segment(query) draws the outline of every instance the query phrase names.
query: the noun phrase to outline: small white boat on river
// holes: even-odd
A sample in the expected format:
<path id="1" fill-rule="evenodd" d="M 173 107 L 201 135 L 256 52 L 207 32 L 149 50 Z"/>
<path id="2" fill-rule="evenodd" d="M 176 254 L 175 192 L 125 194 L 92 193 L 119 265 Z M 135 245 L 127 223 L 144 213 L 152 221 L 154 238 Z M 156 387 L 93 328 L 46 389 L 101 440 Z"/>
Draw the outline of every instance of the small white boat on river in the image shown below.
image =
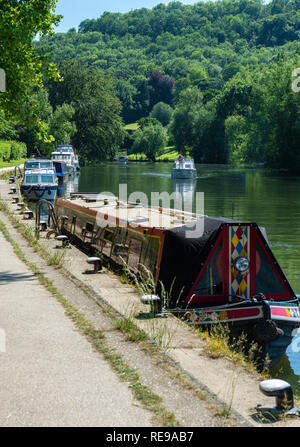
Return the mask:
<path id="1" fill-rule="evenodd" d="M 176 161 L 175 159 L 173 170 L 172 168 L 171 177 L 173 179 L 192 179 L 197 177 L 197 171 L 195 167 L 194 160 L 192 159 L 185 159 L 181 154 Z"/>

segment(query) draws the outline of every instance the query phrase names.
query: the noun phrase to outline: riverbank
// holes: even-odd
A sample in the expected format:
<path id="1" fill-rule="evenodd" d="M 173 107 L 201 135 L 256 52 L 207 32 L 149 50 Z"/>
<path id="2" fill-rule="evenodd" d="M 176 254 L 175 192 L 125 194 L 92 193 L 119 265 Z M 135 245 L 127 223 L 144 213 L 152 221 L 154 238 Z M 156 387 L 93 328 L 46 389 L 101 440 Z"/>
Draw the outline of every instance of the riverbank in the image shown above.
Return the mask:
<path id="1" fill-rule="evenodd" d="M 21 171 L 24 167 L 24 163 L 26 160 L 27 159 L 23 159 L 19 161 L 21 162 L 19 163 L 15 162 L 17 161 L 11 162 L 4 162 L 0 163 L 0 180 L 2 179 L 3 175 L 10 173 L 15 173 L 13 174 L 18 175 L 20 169 Z"/>
<path id="2" fill-rule="evenodd" d="M 89 268 L 86 255 L 73 246 L 64 252 L 56 247 L 57 241 L 41 237 L 39 244 L 43 251 L 49 253 L 48 262 L 42 259 L 35 244 L 35 253 L 6 217 L 1 213 L 0 219 L 4 221 L 14 241 L 21 247 L 28 259 L 35 263 L 46 274 L 56 287 L 60 287 L 62 295 L 66 294 L 69 287 L 76 285 L 76 292 L 68 294 L 68 301 L 97 326 L 104 326 L 105 335 L 114 348 L 123 354 L 130 365 L 137 370 L 145 383 L 151 386 L 155 394 L 162 397 L 166 409 L 172 412 L 176 421 L 185 426 L 243 426 L 247 425 L 258 426 L 264 425 L 279 426 L 300 426 L 300 420 L 297 418 L 268 423 L 257 420 L 256 405 L 260 404 L 267 408 L 274 405 L 273 399 L 267 398 L 259 392 L 260 377 L 224 358 L 209 358 L 206 353 L 205 342 L 190 328 L 175 318 L 143 320 L 135 317 L 140 313 L 149 311 L 140 302 L 139 296 L 133 288 L 108 271 L 102 275 L 89 275 L 83 273 Z M 8 182 L 0 181 L 0 195 L 12 219 L 19 221 L 22 228 L 26 226 L 27 235 L 32 234 L 32 223 L 25 221 L 17 206 L 12 204 Z M 111 318 L 115 319 L 121 328 L 120 321 L 131 321 L 152 340 L 149 344 L 144 340 L 133 340 L 128 331 L 123 333 L 116 329 L 116 325 L 112 325 Z M 57 258 L 63 252 L 62 266 L 59 270 L 49 265 L 49 259 Z M 98 320 L 105 318 L 105 323 Z"/>

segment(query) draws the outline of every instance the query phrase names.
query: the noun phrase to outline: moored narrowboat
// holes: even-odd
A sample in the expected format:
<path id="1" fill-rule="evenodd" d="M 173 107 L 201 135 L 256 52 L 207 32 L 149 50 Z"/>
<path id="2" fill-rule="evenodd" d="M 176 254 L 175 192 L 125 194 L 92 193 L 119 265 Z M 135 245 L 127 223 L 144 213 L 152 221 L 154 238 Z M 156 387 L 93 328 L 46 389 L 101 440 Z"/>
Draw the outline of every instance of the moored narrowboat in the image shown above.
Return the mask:
<path id="1" fill-rule="evenodd" d="M 264 359 L 268 356 L 271 366 L 275 364 L 285 352 L 300 324 L 300 316 L 298 300 L 269 246 L 265 230 L 255 223 L 239 222 L 224 218 L 216 218 L 155 207 L 146 207 L 140 204 L 124 202 L 115 197 L 81 193 L 73 196 L 72 200 L 56 199 L 55 210 L 57 216 L 62 218 L 62 232 L 72 235 L 72 239 L 91 251 L 100 254 L 105 261 L 120 268 L 126 264 L 133 273 L 142 275 L 151 272 L 155 282 L 158 295 L 164 298 L 164 307 L 167 311 L 183 315 L 188 323 L 202 326 L 223 323 L 228 323 L 233 337 L 245 333 L 250 341 L 255 341 L 262 347 Z"/>

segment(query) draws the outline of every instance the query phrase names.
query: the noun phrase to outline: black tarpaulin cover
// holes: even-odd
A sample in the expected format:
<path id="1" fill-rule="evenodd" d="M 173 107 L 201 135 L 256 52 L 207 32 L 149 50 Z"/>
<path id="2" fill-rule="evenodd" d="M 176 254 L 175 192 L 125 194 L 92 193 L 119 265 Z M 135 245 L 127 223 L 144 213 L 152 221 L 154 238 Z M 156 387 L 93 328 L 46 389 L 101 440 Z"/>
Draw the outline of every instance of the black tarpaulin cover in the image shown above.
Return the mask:
<path id="1" fill-rule="evenodd" d="M 221 217 L 209 217 L 205 216 L 194 225 L 186 225 L 172 229 L 166 230 L 164 248 L 161 263 L 159 280 L 163 283 L 165 290 L 172 295 L 172 306 L 179 300 L 178 305 L 186 297 L 191 287 L 208 255 L 214 242 L 221 229 L 222 224 L 229 223 L 237 223 L 235 221 Z"/>

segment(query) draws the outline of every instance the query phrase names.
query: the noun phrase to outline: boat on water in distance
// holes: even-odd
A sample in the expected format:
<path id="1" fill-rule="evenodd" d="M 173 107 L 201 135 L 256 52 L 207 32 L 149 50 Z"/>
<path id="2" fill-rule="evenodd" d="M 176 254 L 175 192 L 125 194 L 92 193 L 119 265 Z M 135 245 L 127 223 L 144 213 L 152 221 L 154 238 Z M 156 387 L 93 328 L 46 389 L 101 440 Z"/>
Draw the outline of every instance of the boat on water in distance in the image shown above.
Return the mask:
<path id="1" fill-rule="evenodd" d="M 72 154 L 70 159 L 73 166 L 73 171 L 75 172 L 79 172 L 80 170 L 80 166 L 78 156 L 73 146 L 69 144 L 66 144 L 62 145 L 58 145 L 57 148 L 57 152 L 60 152 Z"/>
<path id="2" fill-rule="evenodd" d="M 128 158 L 125 156 L 121 156 L 117 158 L 116 161 L 122 163 L 126 163 L 128 162 Z"/>
<path id="3" fill-rule="evenodd" d="M 195 167 L 194 160 L 190 158 L 189 159 L 185 159 L 182 155 L 179 155 L 178 159 L 175 160 L 173 168 L 171 172 L 171 178 L 174 179 L 195 179 L 197 176 L 197 171 Z"/>
<path id="4" fill-rule="evenodd" d="M 299 301 L 273 254 L 269 245 L 265 230 L 252 222 L 240 222 L 221 217 L 210 217 L 157 207 L 146 207 L 140 204 L 121 201 L 117 197 L 105 196 L 89 193 L 78 193 L 71 196 L 71 200 L 57 198 L 55 202 L 55 213 L 62 223 L 61 232 L 72 237 L 73 241 L 103 259 L 108 265 L 122 270 L 125 263 L 133 273 L 149 278 L 149 271 L 154 278 L 157 295 L 161 297 L 165 311 L 182 316 L 191 325 L 209 326 L 222 323 L 228 323 L 232 338 L 245 334 L 250 346 L 253 342 L 260 346 L 262 360 L 269 358 L 271 367 L 282 357 L 300 325 Z"/>
<path id="5" fill-rule="evenodd" d="M 28 168 L 29 164 L 24 168 L 24 176 L 22 182 L 20 186 L 20 191 L 26 201 L 31 202 L 36 202 L 43 199 L 50 201 L 54 201 L 56 197 L 58 188 L 58 181 L 54 167 L 50 168 Z M 41 166 L 44 165 L 44 162 L 39 165 Z M 53 163 L 50 161 L 51 165 Z"/>

